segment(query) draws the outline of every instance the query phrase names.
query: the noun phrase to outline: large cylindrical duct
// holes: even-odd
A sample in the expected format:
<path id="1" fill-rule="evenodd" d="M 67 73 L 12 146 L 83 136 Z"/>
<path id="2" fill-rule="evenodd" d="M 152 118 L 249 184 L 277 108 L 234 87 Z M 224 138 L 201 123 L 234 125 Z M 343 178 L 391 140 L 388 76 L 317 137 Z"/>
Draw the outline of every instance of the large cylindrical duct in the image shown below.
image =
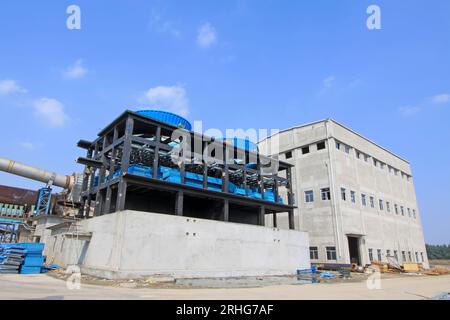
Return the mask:
<path id="1" fill-rule="evenodd" d="M 52 181 L 53 185 L 66 189 L 71 189 L 73 185 L 74 179 L 72 176 L 61 175 L 56 173 L 28 165 L 4 158 L 0 157 L 0 170 L 9 173 L 13 174 L 27 178 L 45 183 Z"/>

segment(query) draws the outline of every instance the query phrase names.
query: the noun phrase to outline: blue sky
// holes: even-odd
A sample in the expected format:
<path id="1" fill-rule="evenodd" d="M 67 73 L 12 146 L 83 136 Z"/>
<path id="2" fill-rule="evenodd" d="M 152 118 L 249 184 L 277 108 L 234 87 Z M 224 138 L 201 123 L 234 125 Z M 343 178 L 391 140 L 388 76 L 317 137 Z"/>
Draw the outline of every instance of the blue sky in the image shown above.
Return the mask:
<path id="1" fill-rule="evenodd" d="M 447 200 L 450 194 L 450 149 L 447 145 L 450 134 L 450 2 L 446 0 L 379 1 L 349 0 L 282 1 L 246 0 L 208 1 L 80 1 L 45 1 L 5 0 L 0 2 L 0 73 L 1 155 L 65 173 L 81 170 L 74 160 L 83 152 L 74 146 L 80 138 L 92 139 L 98 131 L 124 110 L 159 104 L 186 115 L 190 120 L 202 120 L 206 128 L 284 128 L 324 118 L 333 118 L 409 160 L 412 165 L 427 243 L 450 243 L 450 212 Z M 366 27 L 367 7 L 372 3 L 381 7 L 382 30 L 370 30 Z M 81 8 L 81 30 L 70 30 L 66 28 L 67 6 L 75 4 Z M 0 184 L 39 188 L 41 184 L 0 172 Z"/>

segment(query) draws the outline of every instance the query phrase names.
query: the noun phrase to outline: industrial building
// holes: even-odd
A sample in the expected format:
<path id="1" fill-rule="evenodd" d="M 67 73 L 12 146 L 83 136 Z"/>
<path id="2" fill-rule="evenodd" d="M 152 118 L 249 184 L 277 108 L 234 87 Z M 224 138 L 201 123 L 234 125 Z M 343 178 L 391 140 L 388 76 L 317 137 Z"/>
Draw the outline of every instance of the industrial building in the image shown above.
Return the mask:
<path id="1" fill-rule="evenodd" d="M 411 166 L 406 160 L 333 120 L 324 120 L 284 130 L 260 142 L 260 152 L 269 155 L 275 155 L 270 150 L 279 150 L 279 159 L 294 165 L 293 182 L 297 208 L 295 210 L 295 229 L 308 232 L 310 241 L 310 257 L 312 263 L 332 263 L 366 265 L 375 260 L 387 262 L 388 257 L 394 257 L 401 263 L 412 262 L 421 263 L 427 269 L 428 264 L 419 208 L 416 197 Z M 278 227 L 287 228 L 286 217 L 279 217 Z M 272 221 L 268 218 L 265 225 L 272 226 Z"/>
<path id="2" fill-rule="evenodd" d="M 50 263 L 66 265 L 79 265 L 84 273 L 107 278 L 132 278 L 158 274 L 183 277 L 220 277 L 295 274 L 298 269 L 304 269 L 310 266 L 308 237 L 306 232 L 294 230 L 294 211 L 292 173 L 293 165 L 259 154 L 256 146 L 245 140 L 243 144 L 236 136 L 229 141 L 217 139 L 193 132 L 190 123 L 182 117 L 162 111 L 144 110 L 138 112 L 126 111 L 108 125 L 92 140 L 80 140 L 77 145 L 86 151 L 86 156 L 78 158 L 77 163 L 84 165 L 84 173 L 65 176 L 0 157 L 0 170 L 43 182 L 48 185 L 39 191 L 34 221 L 34 239 L 45 244 L 45 254 Z M 280 214 L 286 214 L 289 230 L 280 230 L 276 225 Z M 51 191 L 53 186 L 64 188 L 64 192 L 55 198 Z M 274 227 L 265 227 L 265 217 L 270 217 Z"/>
<path id="3" fill-rule="evenodd" d="M 256 145 L 245 139 L 218 139 L 194 132 L 188 120 L 171 113 L 151 110 L 131 111 L 127 110 L 113 120 L 91 140 L 79 140 L 77 146 L 84 150 L 85 156 L 76 159 L 84 168 L 83 172 L 65 176 L 0 157 L 0 170 L 43 182 L 47 185 L 36 193 L 36 206 L 27 210 L 4 210 L 0 221 L 19 223 L 20 227 L 6 231 L 18 239 L 21 229 L 35 242 L 45 243 L 46 262 L 64 265 L 79 265 L 84 273 L 106 278 L 133 278 L 154 275 L 167 275 L 179 277 L 216 277 L 282 275 L 292 274 L 316 264 L 365 266 L 376 260 L 382 262 L 393 259 L 401 263 L 415 262 L 429 268 L 410 164 L 405 160 L 333 120 L 320 121 L 282 131 L 263 140 Z M 60 195 L 51 193 L 54 186 L 65 189 Z"/>

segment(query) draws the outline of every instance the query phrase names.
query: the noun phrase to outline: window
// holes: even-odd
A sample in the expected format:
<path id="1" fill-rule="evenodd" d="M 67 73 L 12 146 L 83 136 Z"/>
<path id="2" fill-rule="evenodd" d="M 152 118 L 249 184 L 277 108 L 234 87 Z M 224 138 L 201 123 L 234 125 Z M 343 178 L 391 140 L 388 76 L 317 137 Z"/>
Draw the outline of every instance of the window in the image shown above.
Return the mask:
<path id="1" fill-rule="evenodd" d="M 324 142 L 317 143 L 317 150 L 322 150 L 326 148 L 325 142 L 323 141 Z"/>
<path id="2" fill-rule="evenodd" d="M 379 199 L 379 206 L 380 210 L 384 210 L 383 201 L 384 200 Z"/>
<path id="3" fill-rule="evenodd" d="M 364 161 L 367 162 L 369 161 L 369 156 L 368 155 L 364 155 Z"/>
<path id="4" fill-rule="evenodd" d="M 382 261 L 382 258 L 381 249 L 377 249 L 377 255 L 378 261 Z"/>
<path id="5" fill-rule="evenodd" d="M 399 170 L 395 169 L 394 168 L 394 172 L 397 177 L 399 174 Z"/>
<path id="6" fill-rule="evenodd" d="M 357 159 L 361 159 L 361 152 L 357 150 L 356 151 L 356 157 Z"/>
<path id="7" fill-rule="evenodd" d="M 424 262 L 424 254 L 425 253 L 421 252 L 421 261 Z"/>
<path id="8" fill-rule="evenodd" d="M 380 162 L 380 167 L 383 171 L 384 170 L 386 165 L 385 164 L 385 163 Z"/>
<path id="9" fill-rule="evenodd" d="M 302 149 L 302 153 L 303 155 L 306 154 L 310 153 L 310 149 L 308 145 L 307 147 L 303 147 Z"/>
<path id="10" fill-rule="evenodd" d="M 340 142 L 336 141 L 336 149 L 340 150 L 340 146 L 341 146 Z"/>
<path id="11" fill-rule="evenodd" d="M 327 260 L 337 260 L 336 249 L 335 247 L 326 247 L 327 255 Z"/>
<path id="12" fill-rule="evenodd" d="M 341 197 L 343 201 L 346 201 L 346 190 L 345 188 L 341 188 Z"/>
<path id="13" fill-rule="evenodd" d="M 409 208 L 407 208 L 409 218 L 410 217 L 411 219 L 411 209 Z"/>
<path id="14" fill-rule="evenodd" d="M 405 215 L 404 211 L 404 207 L 402 206 L 400 207 L 401 211 L 401 215 L 404 216 Z"/>
<path id="15" fill-rule="evenodd" d="M 313 260 L 317 260 L 319 259 L 318 252 L 318 247 L 310 247 L 310 259 Z"/>
<path id="16" fill-rule="evenodd" d="M 368 249 L 369 254 L 369 258 L 372 263 L 373 260 L 373 249 Z"/>
<path id="17" fill-rule="evenodd" d="M 344 149 L 345 153 L 349 154 L 350 152 L 350 147 L 348 145 L 344 145 Z"/>
<path id="18" fill-rule="evenodd" d="M 415 256 L 417 264 L 419 261 L 419 257 L 418 252 L 415 252 Z"/>
<path id="19" fill-rule="evenodd" d="M 361 202 L 363 206 L 364 206 L 368 205 L 366 203 L 366 195 L 365 194 L 361 194 Z"/>
<path id="20" fill-rule="evenodd" d="M 386 202 L 386 208 L 387 212 L 391 212 L 390 206 L 390 202 Z"/>
<path id="21" fill-rule="evenodd" d="M 405 262 L 406 260 L 406 255 L 405 251 L 402 251 L 402 261 Z"/>
<path id="22" fill-rule="evenodd" d="M 373 209 L 375 207 L 374 204 L 374 197 L 372 196 L 370 196 L 370 205 Z"/>
<path id="23" fill-rule="evenodd" d="M 306 203 L 310 203 L 314 202 L 314 195 L 312 190 L 308 190 L 310 191 L 305 191 L 305 201 Z"/>
<path id="24" fill-rule="evenodd" d="M 321 196 L 322 200 L 326 201 L 327 200 L 331 200 L 331 197 L 330 188 L 324 188 L 322 189 L 321 190 Z"/>
<path id="25" fill-rule="evenodd" d="M 409 260 L 407 261 L 412 262 L 412 255 L 410 251 L 408 251 L 408 258 Z"/>
<path id="26" fill-rule="evenodd" d="M 391 256 L 391 250 L 387 250 L 386 252 L 386 256 L 389 257 Z"/>
<path id="27" fill-rule="evenodd" d="M 394 250 L 394 256 L 398 263 L 398 254 L 397 250 Z"/>
<path id="28" fill-rule="evenodd" d="M 416 212 L 413 208 L 413 216 L 415 220 L 416 218 Z"/>
<path id="29" fill-rule="evenodd" d="M 288 151 L 290 152 L 286 152 L 285 157 L 286 155 L 286 159 L 291 159 L 292 157 L 292 151 Z"/>
<path id="30" fill-rule="evenodd" d="M 354 203 L 356 203 L 356 195 L 355 191 L 350 191 L 351 198 L 351 202 Z"/>
<path id="31" fill-rule="evenodd" d="M 373 159 L 373 163 L 376 168 L 378 163 L 378 162 L 374 157 Z"/>
<path id="32" fill-rule="evenodd" d="M 393 167 L 389 166 L 388 169 L 389 169 L 389 173 L 393 174 L 394 172 L 394 171 Z"/>
<path id="33" fill-rule="evenodd" d="M 395 211 L 395 212 L 398 216 L 399 212 L 398 209 L 398 205 L 396 204 L 394 205 Z"/>

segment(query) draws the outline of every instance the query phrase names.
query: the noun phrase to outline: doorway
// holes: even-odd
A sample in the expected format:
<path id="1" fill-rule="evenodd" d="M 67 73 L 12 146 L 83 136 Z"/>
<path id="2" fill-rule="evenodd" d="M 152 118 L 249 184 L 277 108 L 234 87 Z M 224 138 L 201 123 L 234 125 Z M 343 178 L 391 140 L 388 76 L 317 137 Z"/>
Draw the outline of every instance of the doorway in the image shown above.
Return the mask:
<path id="1" fill-rule="evenodd" d="M 360 253 L 359 246 L 359 237 L 356 237 L 348 236 L 348 245 L 349 249 L 350 263 L 354 264 L 361 265 Z"/>

